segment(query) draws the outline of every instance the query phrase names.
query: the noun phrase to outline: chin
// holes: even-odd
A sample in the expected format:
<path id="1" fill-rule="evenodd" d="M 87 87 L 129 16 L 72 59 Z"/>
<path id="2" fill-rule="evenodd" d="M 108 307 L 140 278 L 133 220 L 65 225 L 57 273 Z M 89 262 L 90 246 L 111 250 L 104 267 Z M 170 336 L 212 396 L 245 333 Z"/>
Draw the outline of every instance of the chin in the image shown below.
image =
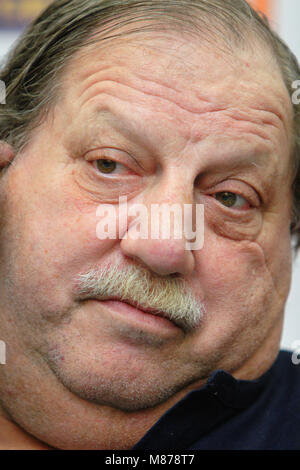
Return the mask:
<path id="1" fill-rule="evenodd" d="M 142 377 L 132 380 L 125 371 L 124 376 L 111 377 L 87 373 L 76 374 L 60 373 L 56 371 L 56 374 L 63 385 L 74 395 L 86 401 L 103 406 L 107 406 L 126 411 L 136 411 L 154 407 L 167 400 L 183 387 L 179 386 L 173 386 L 163 381 L 160 376 L 156 378 L 152 376 L 147 379 Z"/>

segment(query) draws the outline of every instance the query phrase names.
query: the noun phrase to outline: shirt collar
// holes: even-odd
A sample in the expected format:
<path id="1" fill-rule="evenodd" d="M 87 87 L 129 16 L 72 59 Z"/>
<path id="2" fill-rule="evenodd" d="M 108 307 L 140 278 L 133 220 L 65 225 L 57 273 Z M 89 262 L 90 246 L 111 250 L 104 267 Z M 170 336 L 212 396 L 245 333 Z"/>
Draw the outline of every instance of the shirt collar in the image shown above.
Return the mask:
<path id="1" fill-rule="evenodd" d="M 264 374 L 259 378 L 255 380 L 243 380 L 234 378 L 231 374 L 222 370 L 216 370 L 209 378 L 205 385 L 198 389 L 191 391 L 181 400 L 168 410 L 133 448 L 133 450 L 148 449 L 172 449 L 176 450 L 187 449 L 195 440 L 209 432 L 216 426 L 222 422 L 239 413 L 244 409 L 250 407 L 259 397 L 267 387 L 271 379 L 273 370 L 275 366 L 276 360 L 272 367 Z"/>

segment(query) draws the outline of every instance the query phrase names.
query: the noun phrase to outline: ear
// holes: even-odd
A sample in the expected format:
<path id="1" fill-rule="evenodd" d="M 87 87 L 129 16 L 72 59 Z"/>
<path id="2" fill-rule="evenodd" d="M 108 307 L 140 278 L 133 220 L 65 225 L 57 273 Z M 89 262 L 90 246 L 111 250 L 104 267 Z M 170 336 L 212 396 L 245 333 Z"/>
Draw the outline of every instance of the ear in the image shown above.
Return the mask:
<path id="1" fill-rule="evenodd" d="M 11 163 L 15 156 L 15 153 L 13 149 L 10 145 L 3 141 L 0 141 L 0 171 Z"/>

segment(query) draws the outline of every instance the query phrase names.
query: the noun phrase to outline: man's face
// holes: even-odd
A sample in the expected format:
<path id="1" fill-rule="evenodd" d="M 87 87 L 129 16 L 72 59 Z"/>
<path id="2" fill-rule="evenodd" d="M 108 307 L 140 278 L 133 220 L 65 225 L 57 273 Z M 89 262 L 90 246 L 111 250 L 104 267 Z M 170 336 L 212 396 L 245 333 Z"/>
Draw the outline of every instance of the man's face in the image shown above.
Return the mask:
<path id="1" fill-rule="evenodd" d="M 278 71 L 265 51 L 256 55 L 244 52 L 233 57 L 179 37 L 146 35 L 121 40 L 114 44 L 89 48 L 75 57 L 67 68 L 60 98 L 46 122 L 35 131 L 32 141 L 2 177 L 1 186 L 2 209 L 5 216 L 1 237 L 1 339 L 6 341 L 9 353 L 5 369 L 4 399 L 8 409 L 11 393 L 17 410 L 15 386 L 29 396 L 39 386 L 44 390 L 43 402 L 59 396 L 79 401 L 78 397 L 100 404 L 132 410 L 157 405 L 182 389 L 198 385 L 214 369 L 223 368 L 237 375 L 251 377 L 258 375 L 273 361 L 279 341 L 283 310 L 290 283 L 290 143 L 291 111 L 287 94 Z M 78 275 L 93 270 L 117 268 L 129 283 L 126 269 L 134 267 L 140 275 L 146 272 L 158 290 L 180 278 L 205 312 L 197 327 L 186 330 L 167 319 L 144 313 L 119 301 L 94 300 L 79 293 Z M 150 210 L 152 204 L 205 204 L 204 247 L 198 251 L 187 250 L 183 239 L 143 239 L 121 238 L 101 240 L 96 236 L 97 208 L 102 204 L 113 204 L 118 213 L 119 196 L 127 196 L 128 204 L 142 203 Z M 133 216 L 124 231 L 129 233 L 134 223 Z"/>

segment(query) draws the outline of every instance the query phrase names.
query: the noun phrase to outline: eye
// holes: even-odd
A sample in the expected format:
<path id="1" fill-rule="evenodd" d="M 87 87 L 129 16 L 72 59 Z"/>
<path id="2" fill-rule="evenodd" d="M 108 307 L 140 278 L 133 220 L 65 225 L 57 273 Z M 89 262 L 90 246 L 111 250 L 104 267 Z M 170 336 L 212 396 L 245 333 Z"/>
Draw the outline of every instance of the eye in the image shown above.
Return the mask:
<path id="1" fill-rule="evenodd" d="M 118 162 L 112 160 L 106 159 L 98 159 L 93 162 L 93 166 L 100 172 L 104 174 L 119 174 L 125 171 L 129 171 L 124 165 Z"/>
<path id="2" fill-rule="evenodd" d="M 223 205 L 229 208 L 238 209 L 249 209 L 251 206 L 249 202 L 243 197 L 235 193 L 222 191 L 224 192 L 215 193 L 215 198 Z"/>

